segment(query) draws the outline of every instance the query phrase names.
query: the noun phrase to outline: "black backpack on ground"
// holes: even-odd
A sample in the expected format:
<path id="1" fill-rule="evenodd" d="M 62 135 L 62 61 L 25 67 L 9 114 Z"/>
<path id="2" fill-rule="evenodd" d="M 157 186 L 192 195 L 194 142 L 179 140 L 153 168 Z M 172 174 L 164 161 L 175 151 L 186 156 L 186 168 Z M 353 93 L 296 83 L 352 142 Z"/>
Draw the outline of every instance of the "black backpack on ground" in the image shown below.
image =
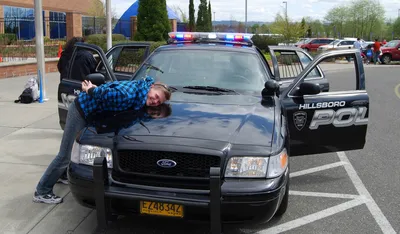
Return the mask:
<path id="1" fill-rule="evenodd" d="M 29 86 L 27 89 L 26 87 L 20 96 L 19 96 L 18 100 L 13 101 L 16 103 L 21 103 L 28 104 L 34 102 L 33 97 L 32 90 Z"/>

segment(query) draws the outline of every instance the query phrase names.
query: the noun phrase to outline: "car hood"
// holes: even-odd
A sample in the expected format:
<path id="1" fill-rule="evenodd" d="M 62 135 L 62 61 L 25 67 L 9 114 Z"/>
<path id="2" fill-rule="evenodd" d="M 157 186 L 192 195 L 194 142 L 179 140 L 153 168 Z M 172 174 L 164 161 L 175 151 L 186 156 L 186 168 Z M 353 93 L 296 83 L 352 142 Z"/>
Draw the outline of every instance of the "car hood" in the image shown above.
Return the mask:
<path id="1" fill-rule="evenodd" d="M 274 129 L 274 116 L 275 112 L 274 103 L 274 99 L 272 99 L 266 104 L 261 104 L 261 97 L 250 95 L 208 95 L 188 94 L 180 92 L 175 92 L 170 102 L 171 110 L 171 115 L 165 118 L 151 119 L 144 119 L 128 127 L 120 129 L 112 134 L 125 137 L 128 136 L 137 139 L 146 139 L 150 136 L 164 137 L 169 138 L 186 138 L 221 142 L 235 144 L 254 145 L 267 147 L 271 146 Z"/>

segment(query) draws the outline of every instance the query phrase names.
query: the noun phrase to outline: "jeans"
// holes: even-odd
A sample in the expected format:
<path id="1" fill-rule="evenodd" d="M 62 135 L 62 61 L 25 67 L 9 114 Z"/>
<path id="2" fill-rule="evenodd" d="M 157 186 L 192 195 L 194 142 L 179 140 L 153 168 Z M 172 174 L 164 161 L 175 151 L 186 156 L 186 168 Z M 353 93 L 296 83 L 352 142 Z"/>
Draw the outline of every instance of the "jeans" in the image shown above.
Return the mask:
<path id="1" fill-rule="evenodd" d="M 376 51 L 378 52 L 374 52 L 374 64 L 376 64 L 379 60 L 380 51 Z"/>
<path id="2" fill-rule="evenodd" d="M 67 116 L 65 128 L 60 147 L 59 152 L 48 167 L 43 175 L 40 180 L 36 188 L 36 192 L 40 195 L 43 195 L 53 193 L 53 188 L 56 183 L 66 170 L 68 166 L 70 160 L 72 148 L 76 136 L 86 125 L 86 120 L 81 116 L 76 107 L 74 101 L 70 105 Z"/>

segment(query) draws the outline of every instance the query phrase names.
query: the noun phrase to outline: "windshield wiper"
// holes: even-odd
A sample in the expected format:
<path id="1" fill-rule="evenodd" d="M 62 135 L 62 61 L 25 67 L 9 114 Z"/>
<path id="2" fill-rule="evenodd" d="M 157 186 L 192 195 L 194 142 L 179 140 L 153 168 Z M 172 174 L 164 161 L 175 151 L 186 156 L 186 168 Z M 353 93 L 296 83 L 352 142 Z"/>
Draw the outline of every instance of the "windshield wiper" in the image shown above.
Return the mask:
<path id="1" fill-rule="evenodd" d="M 164 71 L 157 67 L 149 63 L 144 63 L 144 65 L 148 67 L 161 72 L 162 73 L 164 73 Z"/>
<path id="2" fill-rule="evenodd" d="M 235 90 L 223 88 L 212 86 L 184 86 L 183 88 L 189 89 L 202 90 L 210 91 L 225 92 L 232 92 L 237 94 L 239 93 L 235 91 Z"/>

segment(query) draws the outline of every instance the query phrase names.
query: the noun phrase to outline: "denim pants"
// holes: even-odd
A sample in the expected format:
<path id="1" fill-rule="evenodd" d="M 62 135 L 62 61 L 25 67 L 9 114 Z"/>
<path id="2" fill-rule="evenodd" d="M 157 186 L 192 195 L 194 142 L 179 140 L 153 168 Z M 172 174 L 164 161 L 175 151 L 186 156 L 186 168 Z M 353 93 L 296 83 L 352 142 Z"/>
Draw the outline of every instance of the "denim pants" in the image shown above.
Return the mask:
<path id="1" fill-rule="evenodd" d="M 62 176 L 69 164 L 71 155 L 72 147 L 75 140 L 76 136 L 86 125 L 86 121 L 80 114 L 75 105 L 75 102 L 72 102 L 69 107 L 66 122 L 62 139 L 60 147 L 59 152 L 48 167 L 43 175 L 40 180 L 36 188 L 36 192 L 40 195 L 44 195 L 46 194 L 53 193 L 53 186 L 57 183 L 58 179 Z"/>
<path id="2" fill-rule="evenodd" d="M 378 52 L 374 52 L 374 64 L 378 63 L 376 62 L 380 62 L 379 59 L 380 51 L 376 51 Z"/>

